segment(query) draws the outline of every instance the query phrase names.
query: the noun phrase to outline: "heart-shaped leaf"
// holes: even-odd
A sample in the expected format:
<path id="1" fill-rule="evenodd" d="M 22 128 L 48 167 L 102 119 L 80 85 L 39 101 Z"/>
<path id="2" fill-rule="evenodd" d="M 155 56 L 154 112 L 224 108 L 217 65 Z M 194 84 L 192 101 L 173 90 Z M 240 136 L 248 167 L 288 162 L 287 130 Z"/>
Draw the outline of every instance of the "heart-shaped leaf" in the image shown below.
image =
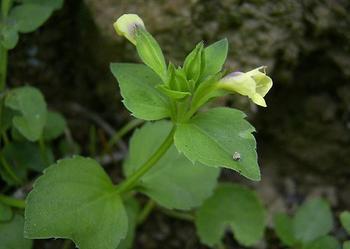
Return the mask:
<path id="1" fill-rule="evenodd" d="M 16 88 L 10 91 L 7 96 L 5 100 L 5 105 L 13 110 L 18 111 L 19 115 L 15 115 L 12 120 L 14 127 L 26 138 L 31 141 L 37 141 L 41 137 L 44 127 L 46 123 L 47 111 L 46 103 L 43 96 L 39 90 L 33 87 L 26 86 L 24 87 Z"/>
<path id="2" fill-rule="evenodd" d="M 250 246 L 254 244 L 262 238 L 265 227 L 265 211 L 260 201 L 254 192 L 242 186 L 231 184 L 223 184 L 218 187 L 214 193 L 213 196 L 206 200 L 202 206 L 198 210 L 195 221 L 200 240 L 207 245 L 212 246 L 219 244 L 225 232 L 226 228 L 232 229 L 234 236 L 239 243 L 245 246 Z"/>
<path id="3" fill-rule="evenodd" d="M 323 199 L 316 198 L 308 201 L 303 204 L 298 210 L 293 220 L 293 226 L 295 238 L 299 241 L 304 243 L 312 241 L 320 237 L 328 234 L 332 230 L 333 226 L 333 219 L 329 204 Z"/>
<path id="4" fill-rule="evenodd" d="M 108 176 L 97 162 L 89 158 L 77 157 L 70 159 L 64 159 L 46 169 L 43 176 L 39 177 L 34 186 L 27 199 L 25 214 L 25 227 L 24 234 L 26 238 L 40 239 L 47 238 L 68 238 L 74 241 L 79 248 L 86 249 L 115 249 L 118 245 L 121 239 L 125 238 L 128 227 L 127 215 L 120 197 L 116 192 L 115 188 Z"/>

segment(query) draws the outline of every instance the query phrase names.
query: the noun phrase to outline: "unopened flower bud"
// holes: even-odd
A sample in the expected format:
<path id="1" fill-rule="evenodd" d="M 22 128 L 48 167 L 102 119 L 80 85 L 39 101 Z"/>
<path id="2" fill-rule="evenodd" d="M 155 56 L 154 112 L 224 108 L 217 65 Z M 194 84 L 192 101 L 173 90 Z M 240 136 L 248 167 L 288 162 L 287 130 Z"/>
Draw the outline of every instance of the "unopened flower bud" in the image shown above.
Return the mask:
<path id="1" fill-rule="evenodd" d="M 136 46 L 136 35 L 137 29 L 142 28 L 140 29 L 145 29 L 145 27 L 143 21 L 138 15 L 134 14 L 125 14 L 121 16 L 120 16 L 116 22 L 113 25 L 118 35 L 123 36 Z"/>

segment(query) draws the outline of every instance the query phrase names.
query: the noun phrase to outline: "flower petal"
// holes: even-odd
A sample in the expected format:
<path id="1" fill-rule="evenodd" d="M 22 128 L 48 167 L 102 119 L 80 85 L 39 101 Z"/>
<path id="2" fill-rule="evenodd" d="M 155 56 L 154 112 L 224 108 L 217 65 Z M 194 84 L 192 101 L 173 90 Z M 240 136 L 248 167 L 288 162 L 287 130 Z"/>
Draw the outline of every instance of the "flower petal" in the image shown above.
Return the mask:
<path id="1" fill-rule="evenodd" d="M 228 91 L 233 91 L 245 96 L 252 96 L 255 94 L 255 90 L 256 86 L 255 82 L 248 74 L 235 72 L 226 76 L 219 81 L 219 88 L 221 88 Z"/>
<path id="2" fill-rule="evenodd" d="M 260 94 L 263 98 L 265 96 L 272 87 L 273 83 L 272 84 L 272 79 L 268 76 L 263 73 L 260 72 L 253 76 L 253 77 L 256 82 L 256 92 Z"/>
<path id="3" fill-rule="evenodd" d="M 263 107 L 267 107 L 266 103 L 264 99 L 260 94 L 257 93 L 255 94 L 251 97 L 250 97 L 253 102 L 258 105 Z"/>
<path id="4" fill-rule="evenodd" d="M 271 88 L 273 84 L 272 79 L 268 76 L 267 76 L 265 71 L 266 67 L 265 66 L 261 66 L 261 67 L 255 69 L 248 72 L 246 73 L 250 76 L 255 80 L 256 84 L 256 89 L 255 91 L 263 97 L 266 95 Z"/>

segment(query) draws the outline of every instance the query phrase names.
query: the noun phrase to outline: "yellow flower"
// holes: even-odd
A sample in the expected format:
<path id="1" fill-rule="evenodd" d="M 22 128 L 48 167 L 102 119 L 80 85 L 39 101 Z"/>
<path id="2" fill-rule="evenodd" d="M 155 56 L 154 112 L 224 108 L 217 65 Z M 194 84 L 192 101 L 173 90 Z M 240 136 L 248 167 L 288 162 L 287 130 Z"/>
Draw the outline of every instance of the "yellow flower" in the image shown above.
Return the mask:
<path id="1" fill-rule="evenodd" d="M 123 14 L 123 15 L 119 17 L 115 23 L 113 25 L 118 35 L 123 36 L 135 45 L 136 45 L 136 32 L 138 28 L 146 29 L 142 19 L 137 15 L 135 14 Z"/>
<path id="2" fill-rule="evenodd" d="M 260 67 L 245 73 L 241 72 L 234 72 L 229 74 L 220 80 L 217 85 L 218 89 L 223 89 L 232 92 L 236 92 L 242 95 L 247 96 L 256 104 L 261 106 L 266 107 L 266 103 L 264 97 L 268 92 L 271 88 L 273 84 L 272 79 L 268 76 L 267 76 L 265 71 L 265 67 Z"/>

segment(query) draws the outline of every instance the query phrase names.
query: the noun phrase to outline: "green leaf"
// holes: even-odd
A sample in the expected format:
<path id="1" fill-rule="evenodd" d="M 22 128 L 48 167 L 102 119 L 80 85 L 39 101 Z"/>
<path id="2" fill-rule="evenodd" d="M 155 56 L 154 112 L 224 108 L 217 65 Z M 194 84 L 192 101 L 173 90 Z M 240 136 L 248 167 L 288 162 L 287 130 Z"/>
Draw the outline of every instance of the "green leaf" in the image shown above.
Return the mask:
<path id="1" fill-rule="evenodd" d="M 157 86 L 157 90 L 158 89 L 170 98 L 176 100 L 181 100 L 191 95 L 191 93 L 187 92 L 178 91 L 169 89 L 167 86 L 164 85 L 161 85 Z"/>
<path id="2" fill-rule="evenodd" d="M 178 150 L 183 153 L 186 157 L 192 161 L 197 161 L 206 165 L 216 167 L 222 167 L 232 169 L 240 173 L 249 179 L 254 180 L 260 180 L 260 174 L 259 167 L 257 163 L 256 145 L 254 137 L 251 133 L 255 130 L 245 119 L 245 114 L 238 110 L 227 108 L 214 108 L 206 112 L 198 114 L 186 123 L 179 124 L 175 134 L 175 144 Z M 235 154 L 238 158 L 234 159 Z"/>
<path id="3" fill-rule="evenodd" d="M 195 221 L 198 234 L 203 243 L 209 246 L 213 246 L 220 243 L 221 240 L 224 235 L 226 228 L 231 228 L 237 241 L 244 246 L 251 246 L 261 239 L 263 235 L 265 227 L 265 211 L 260 201 L 254 192 L 244 187 L 234 184 L 223 184 L 217 188 L 213 196 L 206 200 L 202 206 L 198 210 Z"/>
<path id="4" fill-rule="evenodd" d="M 205 59 L 205 67 L 202 78 L 204 78 L 210 75 L 213 75 L 221 71 L 222 67 L 224 64 L 226 60 L 228 49 L 228 42 L 226 38 L 211 44 L 211 45 L 204 49 Z"/>
<path id="5" fill-rule="evenodd" d="M 5 24 L 1 29 L 1 42 L 2 46 L 9 50 L 12 49 L 17 45 L 19 37 L 18 34 L 17 29 L 12 25 L 7 25 Z"/>
<path id="6" fill-rule="evenodd" d="M 340 220 L 342 225 L 348 233 L 349 235 L 350 233 L 350 213 L 349 211 L 346 211 L 342 212 L 340 216 Z"/>
<path id="7" fill-rule="evenodd" d="M 293 246 L 296 242 L 295 238 L 294 237 L 293 224 L 293 220 L 288 215 L 284 214 L 280 213 L 282 214 L 277 214 L 275 217 L 275 231 L 277 235 L 284 244 L 288 246 Z"/>
<path id="8" fill-rule="evenodd" d="M 186 58 L 184 62 L 184 70 L 186 74 L 188 80 L 193 80 L 195 83 L 198 80 L 205 66 L 204 52 L 203 48 L 204 48 L 203 42 L 199 42 L 196 46 Z"/>
<path id="9" fill-rule="evenodd" d="M 299 241 L 304 242 L 309 242 L 314 240 L 319 237 L 326 235 L 332 230 L 333 226 L 333 219 L 329 204 L 325 200 L 318 198 L 306 202 L 299 208 L 293 220 L 293 226 L 295 238 Z"/>
<path id="10" fill-rule="evenodd" d="M 12 214 L 12 209 L 8 206 L 4 204 L 0 201 L 0 225 L 1 223 L 1 222 L 5 221 L 9 221 L 12 217 L 13 213 Z"/>
<path id="11" fill-rule="evenodd" d="M 125 200 L 125 206 L 128 218 L 128 230 L 126 238 L 121 240 L 121 241 L 117 249 L 128 249 L 132 248 L 132 247 L 134 240 L 135 231 L 137 223 L 137 220 L 140 209 L 139 203 L 133 198 L 129 198 Z"/>
<path id="12" fill-rule="evenodd" d="M 122 97 L 124 98 L 123 102 L 125 106 L 135 117 L 146 120 L 156 120 L 168 117 L 170 116 L 170 109 L 167 97 L 155 88 L 157 85 L 161 84 L 161 79 L 150 69 L 144 65 L 140 64 L 114 63 L 111 66 L 111 70 L 115 77 L 117 78 L 121 92 Z"/>
<path id="13" fill-rule="evenodd" d="M 343 249 L 350 249 L 350 241 L 345 241 L 343 244 Z"/>
<path id="14" fill-rule="evenodd" d="M 155 72 L 157 73 L 162 80 L 166 80 L 166 72 L 167 70 L 163 53 L 158 43 L 157 42 L 150 33 L 145 30 L 141 28 L 137 30 L 136 37 L 136 48 L 139 56 L 143 62 Z"/>
<path id="15" fill-rule="evenodd" d="M 29 141 L 20 133 L 21 132 L 17 130 L 16 127 L 12 126 L 11 129 L 10 133 L 13 140 L 18 142 L 22 142 Z"/>
<path id="16" fill-rule="evenodd" d="M 76 156 L 71 159 L 64 159 L 51 166 L 44 171 L 44 175 L 38 178 L 34 185 L 33 189 L 28 196 L 26 202 L 24 234 L 26 238 L 40 239 L 49 238 L 68 238 L 74 241 L 79 248 L 86 249 L 112 249 L 116 248 L 121 239 L 125 238 L 127 230 L 127 215 L 120 197 L 116 192 L 114 187 L 108 176 L 97 162 L 91 159 Z"/>
<path id="17" fill-rule="evenodd" d="M 322 237 L 317 239 L 309 243 L 302 247 L 302 249 L 340 249 L 340 245 L 339 243 L 334 237 L 330 236 L 324 236 Z"/>
<path id="18" fill-rule="evenodd" d="M 18 112 L 13 110 L 9 108 L 3 107 L 2 110 L 2 112 L 0 116 L 0 132 L 1 134 L 11 127 L 13 117 L 17 114 L 18 114 Z"/>
<path id="19" fill-rule="evenodd" d="M 22 169 L 26 172 L 27 169 L 31 169 L 38 172 L 42 172 L 45 168 L 49 166 L 45 162 L 41 155 L 40 149 L 37 144 L 28 142 L 13 142 L 7 145 L 6 145 L 3 151 L 3 154 L 7 160 L 14 168 L 18 169 Z M 47 153 L 46 157 L 50 164 L 54 162 L 54 157 L 52 152 L 48 147 L 45 153 Z"/>
<path id="20" fill-rule="evenodd" d="M 59 9 L 63 7 L 64 0 L 25 0 L 21 1 L 24 3 L 28 3 L 37 4 L 42 6 L 46 6 L 51 8 L 51 9 L 55 10 Z"/>
<path id="21" fill-rule="evenodd" d="M 32 248 L 32 241 L 23 238 L 23 226 L 24 222 L 23 217 L 17 214 L 16 214 L 11 221 L 7 222 L 4 222 L 0 223 L 0 249 L 28 249 Z"/>
<path id="22" fill-rule="evenodd" d="M 16 21 L 17 29 L 19 32 L 25 33 L 34 31 L 42 25 L 50 16 L 52 12 L 51 8 L 44 5 L 34 4 L 30 3 L 26 4 L 26 3 L 14 7 L 11 11 L 9 15 L 10 19 L 12 19 Z"/>
<path id="23" fill-rule="evenodd" d="M 44 128 L 43 135 L 45 140 L 49 141 L 57 138 L 64 133 L 65 130 L 67 126 L 66 120 L 65 119 L 60 113 L 49 111 L 47 114 L 47 121 Z"/>
<path id="24" fill-rule="evenodd" d="M 141 191 L 164 207 L 171 209 L 173 208 L 187 210 L 200 205 L 203 201 L 211 195 L 217 181 L 219 170 L 215 168 L 208 167 L 199 163 L 194 165 L 182 155 L 177 152 L 175 146 L 171 146 L 167 153 L 154 165 L 152 169 L 141 178 L 139 186 Z M 130 175 L 138 169 L 159 147 L 171 130 L 171 123 L 167 121 L 160 121 L 155 123 L 148 123 L 138 130 L 136 130 L 130 141 L 129 155 L 124 165 L 124 171 L 126 176 Z M 147 140 L 147 146 L 144 145 Z"/>
<path id="25" fill-rule="evenodd" d="M 33 87 L 26 86 L 24 87 L 16 88 L 10 91 L 7 96 L 5 100 L 5 105 L 10 108 L 19 112 L 21 114 L 15 116 L 12 121 L 15 128 L 26 138 L 31 141 L 37 141 L 41 137 L 46 121 L 47 109 L 45 101 L 43 96 L 40 91 Z"/>

